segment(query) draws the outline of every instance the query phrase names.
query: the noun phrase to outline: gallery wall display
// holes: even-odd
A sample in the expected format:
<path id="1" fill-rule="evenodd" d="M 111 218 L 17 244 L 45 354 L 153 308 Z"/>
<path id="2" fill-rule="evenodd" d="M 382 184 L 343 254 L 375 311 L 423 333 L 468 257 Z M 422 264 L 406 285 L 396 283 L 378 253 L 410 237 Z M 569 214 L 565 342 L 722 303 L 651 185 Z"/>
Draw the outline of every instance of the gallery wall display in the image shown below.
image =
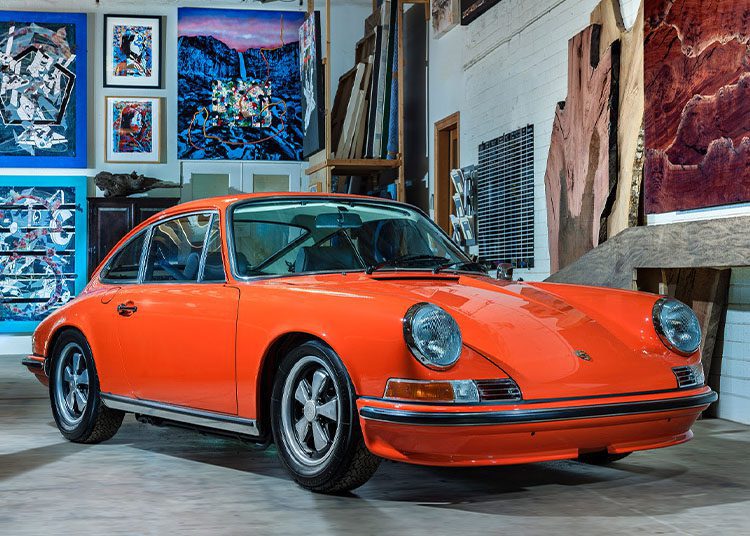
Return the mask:
<path id="1" fill-rule="evenodd" d="M 502 0 L 460 0 L 461 4 L 461 25 L 467 25 L 483 14 L 492 7 L 500 2 Z"/>
<path id="2" fill-rule="evenodd" d="M 178 159 L 276 160 L 301 160 L 303 149 L 302 87 L 299 70 L 299 31 L 306 13 L 294 11 L 242 10 L 197 8 L 179 8 L 178 16 Z"/>
<path id="3" fill-rule="evenodd" d="M 645 110 L 644 120 L 646 155 L 644 177 L 646 213 L 652 214 L 750 201 L 750 60 L 750 19 L 747 15 L 747 0 L 727 0 L 715 2 L 645 0 L 644 58 Z"/>
<path id="4" fill-rule="evenodd" d="M 106 104 L 106 162 L 124 162 L 157 163 L 161 162 L 162 130 L 162 97 L 123 97 L 109 96 L 105 98 Z"/>
<path id="5" fill-rule="evenodd" d="M 5 167 L 70 167 L 87 168 L 87 18 L 85 14 L 0 11 L 0 69 L 2 76 L 0 87 L 0 156 Z"/>
<path id="6" fill-rule="evenodd" d="M 0 267 L 0 332 L 29 332 L 51 312 L 70 301 L 86 284 L 86 177 L 0 177 Z"/>
<path id="7" fill-rule="evenodd" d="M 323 92 L 323 77 L 321 43 L 320 14 L 316 11 L 306 18 L 299 31 L 300 55 L 300 77 L 302 81 L 303 138 L 303 157 L 305 158 L 321 150 L 324 146 L 325 128 L 325 116 Z"/>
<path id="8" fill-rule="evenodd" d="M 104 87 L 137 88 L 162 88 L 162 38 L 163 30 L 162 17 L 148 16 L 104 15 Z"/>

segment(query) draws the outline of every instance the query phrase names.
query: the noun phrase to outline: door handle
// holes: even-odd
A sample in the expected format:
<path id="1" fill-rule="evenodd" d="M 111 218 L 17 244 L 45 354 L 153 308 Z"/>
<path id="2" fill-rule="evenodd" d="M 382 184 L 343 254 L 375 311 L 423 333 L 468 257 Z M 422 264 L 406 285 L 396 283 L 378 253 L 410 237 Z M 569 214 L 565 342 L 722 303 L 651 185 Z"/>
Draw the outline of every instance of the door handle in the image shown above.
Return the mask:
<path id="1" fill-rule="evenodd" d="M 122 303 L 117 306 L 117 311 L 119 315 L 125 316 L 129 316 L 137 312 L 137 306 L 133 305 L 129 305 L 124 303 Z"/>

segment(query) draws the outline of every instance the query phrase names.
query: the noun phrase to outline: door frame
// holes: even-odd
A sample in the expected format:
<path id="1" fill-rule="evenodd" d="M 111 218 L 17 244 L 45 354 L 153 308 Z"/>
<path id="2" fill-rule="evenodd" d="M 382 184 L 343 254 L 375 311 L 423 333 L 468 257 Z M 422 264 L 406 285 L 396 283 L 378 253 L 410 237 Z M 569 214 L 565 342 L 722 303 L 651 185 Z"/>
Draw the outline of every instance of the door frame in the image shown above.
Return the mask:
<path id="1" fill-rule="evenodd" d="M 446 167 L 451 168 L 450 155 L 451 132 L 455 131 L 457 140 L 456 147 L 456 161 L 460 164 L 460 112 L 458 111 L 434 123 L 434 165 L 433 198 L 434 221 L 449 234 L 453 234 L 450 222 L 451 209 L 445 215 L 445 206 L 451 206 L 450 201 L 452 194 L 452 182 L 449 175 L 447 182 L 441 180 L 441 173 Z"/>

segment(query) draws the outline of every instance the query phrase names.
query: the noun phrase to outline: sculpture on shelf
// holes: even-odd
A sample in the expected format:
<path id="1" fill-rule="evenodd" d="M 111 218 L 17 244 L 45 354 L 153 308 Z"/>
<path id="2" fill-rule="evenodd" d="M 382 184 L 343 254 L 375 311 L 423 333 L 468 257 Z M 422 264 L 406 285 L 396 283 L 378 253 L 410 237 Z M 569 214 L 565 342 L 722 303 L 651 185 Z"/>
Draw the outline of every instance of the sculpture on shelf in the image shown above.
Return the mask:
<path id="1" fill-rule="evenodd" d="M 96 186 L 104 192 L 104 197 L 126 197 L 133 194 L 142 193 L 157 188 L 181 188 L 179 184 L 168 182 L 153 178 L 147 177 L 134 171 L 129 174 L 115 174 L 103 171 L 96 175 L 94 179 Z"/>

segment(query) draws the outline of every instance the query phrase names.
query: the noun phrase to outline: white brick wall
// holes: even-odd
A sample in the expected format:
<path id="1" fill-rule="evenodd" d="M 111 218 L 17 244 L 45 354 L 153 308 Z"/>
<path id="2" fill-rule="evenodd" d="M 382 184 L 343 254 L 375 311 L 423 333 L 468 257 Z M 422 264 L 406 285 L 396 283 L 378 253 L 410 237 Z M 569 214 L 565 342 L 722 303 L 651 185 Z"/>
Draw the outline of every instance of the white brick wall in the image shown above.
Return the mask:
<path id="1" fill-rule="evenodd" d="M 456 28 L 440 39 L 430 41 L 430 130 L 434 122 L 457 110 L 461 112 L 461 165 L 476 164 L 479 144 L 530 123 L 534 125 L 535 143 L 535 269 L 517 270 L 517 274 L 528 280 L 541 280 L 549 275 L 549 265 L 544 178 L 554 113 L 557 102 L 565 99 L 567 90 L 567 41 L 588 25 L 591 12 L 600 0 L 504 0 L 467 27 Z M 629 25 L 634 20 L 639 0 L 623 0 L 624 22 Z M 433 174 L 433 151 L 430 147 L 430 173 Z"/>
<path id="2" fill-rule="evenodd" d="M 717 411 L 719 417 L 750 425 L 750 268 L 733 269 L 730 282 L 729 301 L 723 338 L 723 356 L 719 373 L 718 385 L 720 396 Z"/>

